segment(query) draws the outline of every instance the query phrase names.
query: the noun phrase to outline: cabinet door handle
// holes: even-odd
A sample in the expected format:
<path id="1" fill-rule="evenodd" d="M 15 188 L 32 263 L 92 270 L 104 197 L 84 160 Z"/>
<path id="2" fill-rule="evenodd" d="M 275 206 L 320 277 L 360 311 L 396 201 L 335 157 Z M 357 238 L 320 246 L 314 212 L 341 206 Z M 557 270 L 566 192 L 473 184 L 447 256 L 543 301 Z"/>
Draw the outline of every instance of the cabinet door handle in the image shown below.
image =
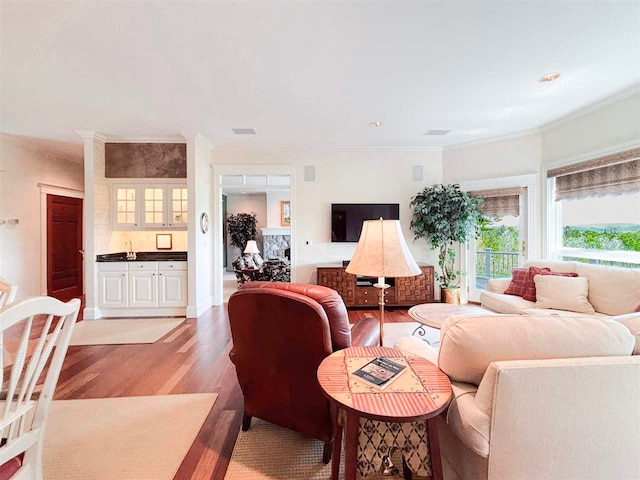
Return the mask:
<path id="1" fill-rule="evenodd" d="M 122 276 L 125 277 L 127 275 L 123 273 Z"/>
<path id="2" fill-rule="evenodd" d="M 139 225 L 136 223 L 133 225 L 137 227 Z"/>
<path id="3" fill-rule="evenodd" d="M 153 273 L 152 276 L 155 276 L 155 273 Z"/>

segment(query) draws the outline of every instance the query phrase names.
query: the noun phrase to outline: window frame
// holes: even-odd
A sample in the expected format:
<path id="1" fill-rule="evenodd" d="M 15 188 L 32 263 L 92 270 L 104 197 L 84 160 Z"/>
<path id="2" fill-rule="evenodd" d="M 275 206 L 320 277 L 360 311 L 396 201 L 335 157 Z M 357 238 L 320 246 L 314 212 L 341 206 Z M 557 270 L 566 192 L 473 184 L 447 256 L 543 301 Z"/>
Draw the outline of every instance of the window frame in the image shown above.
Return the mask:
<path id="1" fill-rule="evenodd" d="M 563 227 L 562 222 L 562 202 L 555 202 L 555 178 L 547 178 L 548 171 L 559 167 L 567 166 L 609 155 L 614 154 L 640 146 L 640 140 L 619 145 L 545 165 L 542 174 L 543 196 L 546 204 L 543 210 L 545 217 L 543 221 L 543 236 L 545 240 L 543 244 L 543 256 L 554 261 L 562 261 L 562 257 L 572 257 L 584 259 L 635 264 L 640 264 L 640 252 L 596 250 L 565 247 L 562 244 Z"/>

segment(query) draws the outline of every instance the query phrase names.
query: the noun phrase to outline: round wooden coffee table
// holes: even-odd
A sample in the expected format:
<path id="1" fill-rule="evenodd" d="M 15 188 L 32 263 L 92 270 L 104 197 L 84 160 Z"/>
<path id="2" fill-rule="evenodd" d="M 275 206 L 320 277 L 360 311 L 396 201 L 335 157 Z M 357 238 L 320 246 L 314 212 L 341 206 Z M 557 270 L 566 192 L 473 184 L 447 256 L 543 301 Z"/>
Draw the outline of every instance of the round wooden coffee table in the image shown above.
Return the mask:
<path id="1" fill-rule="evenodd" d="M 421 357 L 403 353 L 399 350 L 385 347 L 351 347 L 334 353 L 323 360 L 318 369 L 317 375 L 320 386 L 332 405 L 334 412 L 334 438 L 332 466 L 332 480 L 338 480 L 342 442 L 342 431 L 345 430 L 345 480 L 355 480 L 357 476 L 358 462 L 358 449 L 360 418 L 370 419 L 395 424 L 427 420 L 427 431 L 434 479 L 442 479 L 442 471 L 436 422 L 435 417 L 445 409 L 450 401 L 452 391 L 449 379 L 437 366 Z M 360 368 L 373 359 L 381 356 L 386 357 L 396 362 L 406 364 L 407 370 L 382 392 L 351 377 L 350 373 Z"/>

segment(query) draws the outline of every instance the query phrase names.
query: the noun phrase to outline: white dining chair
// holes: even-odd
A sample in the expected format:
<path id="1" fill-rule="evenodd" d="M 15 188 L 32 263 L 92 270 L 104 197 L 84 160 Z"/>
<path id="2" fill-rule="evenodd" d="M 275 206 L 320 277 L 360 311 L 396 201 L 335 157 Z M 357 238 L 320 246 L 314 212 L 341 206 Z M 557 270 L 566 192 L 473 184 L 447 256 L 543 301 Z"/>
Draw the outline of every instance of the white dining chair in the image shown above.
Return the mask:
<path id="1" fill-rule="evenodd" d="M 15 298 L 17 291 L 17 285 L 10 284 L 0 277 L 0 308 L 13 302 Z"/>
<path id="2" fill-rule="evenodd" d="M 8 378 L 4 379 L 4 362 L 0 357 L 0 381 L 2 385 L 0 411 L 0 479 L 25 480 L 42 480 L 43 440 L 51 403 L 81 304 L 78 298 L 65 303 L 50 297 L 34 297 L 5 307 L 0 312 L 0 329 L 6 341 L 7 330 L 15 326 L 20 327 L 18 348 L 13 354 L 13 362 Z M 38 381 L 42 378 L 41 389 Z"/>

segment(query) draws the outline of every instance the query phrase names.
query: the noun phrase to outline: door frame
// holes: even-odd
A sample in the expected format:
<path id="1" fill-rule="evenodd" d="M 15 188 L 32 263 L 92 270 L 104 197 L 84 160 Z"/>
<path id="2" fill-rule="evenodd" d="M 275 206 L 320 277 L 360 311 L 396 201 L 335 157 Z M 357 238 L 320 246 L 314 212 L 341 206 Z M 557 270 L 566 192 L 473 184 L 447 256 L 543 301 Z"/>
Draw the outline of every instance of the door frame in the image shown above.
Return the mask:
<path id="1" fill-rule="evenodd" d="M 526 223 L 526 255 L 522 256 L 523 261 L 532 258 L 539 258 L 540 254 L 540 218 L 539 175 L 535 174 L 523 175 L 465 182 L 460 182 L 461 189 L 465 191 L 473 191 L 517 187 L 526 187 L 526 210 L 522 212 Z M 476 276 L 467 274 L 471 268 L 475 269 L 475 265 L 471 263 L 474 257 L 469 251 L 470 246 L 475 242 L 472 241 L 460 246 L 460 269 L 463 273 L 461 280 L 461 293 L 464 301 L 468 301 L 472 288 L 470 280 Z"/>
<path id="2" fill-rule="evenodd" d="M 274 164 L 218 164 L 212 163 L 213 173 L 213 220 L 212 224 L 213 236 L 213 294 L 212 305 L 223 305 L 222 232 L 224 220 L 222 214 L 222 197 L 223 191 L 222 176 L 234 176 L 277 175 L 289 176 L 289 188 L 291 207 L 291 251 L 290 255 L 291 273 L 291 282 L 296 283 L 297 250 L 296 245 L 296 166 L 285 164 L 280 165 Z M 248 192 L 265 188 L 265 185 L 244 185 L 243 188 Z"/>
<path id="3" fill-rule="evenodd" d="M 84 200 L 85 196 L 84 191 L 42 183 L 37 184 L 40 190 L 40 233 L 41 253 L 40 257 L 41 271 L 41 295 L 47 296 L 47 288 L 48 261 L 47 254 L 47 195 L 54 195 L 72 198 L 76 198 Z M 83 283 L 82 288 L 83 294 L 85 293 L 86 277 L 83 260 Z M 88 227 L 83 224 L 83 230 Z M 83 236 L 83 249 L 84 247 L 84 234 Z"/>

